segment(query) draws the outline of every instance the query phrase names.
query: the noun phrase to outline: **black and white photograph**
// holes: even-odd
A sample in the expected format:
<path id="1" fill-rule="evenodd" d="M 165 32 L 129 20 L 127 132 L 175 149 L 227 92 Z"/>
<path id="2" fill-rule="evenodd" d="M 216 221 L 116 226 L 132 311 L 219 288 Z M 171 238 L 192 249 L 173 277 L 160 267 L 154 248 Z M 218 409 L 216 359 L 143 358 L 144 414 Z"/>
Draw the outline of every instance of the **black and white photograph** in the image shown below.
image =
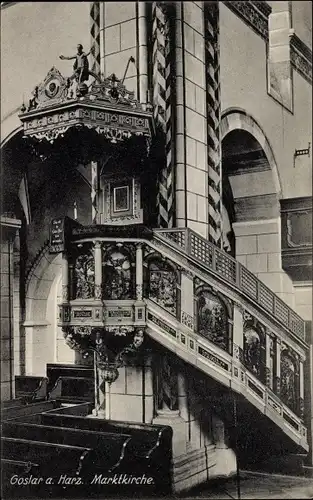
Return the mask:
<path id="1" fill-rule="evenodd" d="M 0 169 L 1 303 L 1 497 L 5 500 L 158 500 L 202 500 L 313 499 L 312 174 L 312 1 L 306 0 L 134 1 L 1 1 L 1 165 Z"/>

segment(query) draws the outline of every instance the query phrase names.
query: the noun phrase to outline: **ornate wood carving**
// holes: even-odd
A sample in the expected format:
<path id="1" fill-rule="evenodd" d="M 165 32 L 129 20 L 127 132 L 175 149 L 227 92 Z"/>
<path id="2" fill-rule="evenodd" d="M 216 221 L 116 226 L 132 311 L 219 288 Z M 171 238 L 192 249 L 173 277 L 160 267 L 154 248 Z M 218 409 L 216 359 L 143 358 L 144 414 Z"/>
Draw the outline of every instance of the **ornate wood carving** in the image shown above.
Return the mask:
<path id="1" fill-rule="evenodd" d="M 134 97 L 134 92 L 128 91 L 124 85 L 113 74 L 107 78 L 95 80 L 87 90 L 85 95 L 73 95 L 70 79 L 64 77 L 54 66 L 42 82 L 36 87 L 33 93 L 33 97 L 29 102 L 28 108 L 22 107 L 20 117 L 24 127 L 24 133 L 26 137 L 34 137 L 40 140 L 45 139 L 50 142 L 65 134 L 69 128 L 84 126 L 104 135 L 110 142 L 115 143 L 134 136 L 144 136 L 147 140 L 147 150 L 149 150 L 151 136 L 154 132 L 152 112 L 147 104 L 140 104 Z"/>

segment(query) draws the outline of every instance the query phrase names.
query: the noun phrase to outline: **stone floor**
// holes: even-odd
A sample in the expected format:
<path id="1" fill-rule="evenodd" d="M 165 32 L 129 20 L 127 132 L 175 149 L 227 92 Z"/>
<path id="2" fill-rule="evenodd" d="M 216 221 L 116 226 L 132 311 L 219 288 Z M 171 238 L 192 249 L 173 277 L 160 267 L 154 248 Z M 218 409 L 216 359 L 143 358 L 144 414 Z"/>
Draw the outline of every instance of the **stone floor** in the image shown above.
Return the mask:
<path id="1" fill-rule="evenodd" d="M 182 496 L 184 500 L 198 500 L 239 499 L 243 500 L 272 499 L 313 499 L 313 479 L 278 475 L 272 475 L 259 473 L 241 472 L 239 484 L 240 496 L 238 496 L 238 484 L 235 479 L 230 479 L 225 481 L 221 480 L 195 489 L 187 495 Z"/>

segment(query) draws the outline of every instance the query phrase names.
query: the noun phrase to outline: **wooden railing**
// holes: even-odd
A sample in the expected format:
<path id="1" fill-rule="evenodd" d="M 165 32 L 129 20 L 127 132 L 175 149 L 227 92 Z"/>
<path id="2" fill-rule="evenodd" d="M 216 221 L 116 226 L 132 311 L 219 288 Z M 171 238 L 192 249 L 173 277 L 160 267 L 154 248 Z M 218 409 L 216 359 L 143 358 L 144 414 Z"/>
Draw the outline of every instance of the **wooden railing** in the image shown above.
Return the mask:
<path id="1" fill-rule="evenodd" d="M 158 229 L 154 231 L 156 237 L 169 242 L 176 247 L 179 247 L 190 259 L 199 263 L 216 273 L 226 281 L 237 287 L 239 290 L 252 299 L 270 314 L 285 327 L 302 340 L 305 340 L 305 321 L 273 292 L 269 288 L 244 266 L 226 253 L 189 228 L 179 228 L 175 229 Z"/>

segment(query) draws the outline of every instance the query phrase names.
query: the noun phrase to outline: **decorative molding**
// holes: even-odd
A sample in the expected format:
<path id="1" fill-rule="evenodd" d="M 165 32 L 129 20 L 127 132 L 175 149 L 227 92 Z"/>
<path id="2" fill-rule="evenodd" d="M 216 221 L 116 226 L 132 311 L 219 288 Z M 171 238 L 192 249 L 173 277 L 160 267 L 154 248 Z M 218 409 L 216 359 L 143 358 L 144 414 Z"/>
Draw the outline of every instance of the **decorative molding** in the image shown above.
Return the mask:
<path id="1" fill-rule="evenodd" d="M 93 82 L 89 88 L 86 86 L 86 93 L 73 98 L 70 88 L 70 78 L 65 78 L 54 66 L 48 73 L 44 80 L 34 90 L 27 109 L 24 105 L 19 116 L 24 126 L 24 136 L 29 137 L 34 137 L 40 140 L 45 139 L 52 143 L 60 136 L 64 135 L 71 127 L 84 126 L 90 129 L 94 129 L 98 134 L 103 134 L 110 142 L 115 143 L 134 136 L 142 136 L 146 138 L 147 147 L 146 154 L 149 150 L 152 135 L 154 131 L 152 112 L 148 110 L 149 106 L 140 104 L 134 97 L 134 92 L 128 91 L 125 87 L 114 75 Z"/>
<path id="2" fill-rule="evenodd" d="M 200 346 L 198 346 L 198 354 L 199 354 L 206 359 L 207 359 L 224 370 L 228 372 L 230 369 L 230 365 L 216 356 L 211 353 L 207 350 Z"/>
<path id="3" fill-rule="evenodd" d="M 228 1 L 223 0 L 223 3 L 233 12 L 245 22 L 250 27 L 259 35 L 265 40 L 268 41 L 268 18 L 272 10 L 270 6 L 266 2 L 262 1 Z"/>
<path id="4" fill-rule="evenodd" d="M 181 322 L 190 329 L 193 330 L 194 328 L 194 320 L 192 316 L 187 313 L 183 311 L 182 310 L 181 317 Z"/>
<path id="5" fill-rule="evenodd" d="M 69 286 L 64 284 L 62 286 L 62 297 L 63 301 L 68 301 L 69 299 Z"/>
<path id="6" fill-rule="evenodd" d="M 141 301 L 143 296 L 143 285 L 141 284 L 136 284 L 136 299 L 139 301 Z"/>
<path id="7" fill-rule="evenodd" d="M 149 312 L 148 313 L 148 320 L 149 320 L 155 324 L 167 333 L 176 339 L 177 337 L 177 333 L 175 329 L 171 327 L 164 321 L 154 315 Z"/>
<path id="8" fill-rule="evenodd" d="M 95 300 L 101 300 L 102 298 L 102 286 L 98 284 L 95 284 L 94 289 L 94 294 Z"/>
<path id="9" fill-rule="evenodd" d="M 312 52 L 306 44 L 293 32 L 290 37 L 290 44 L 291 52 L 290 54 L 292 66 L 312 85 Z"/>

